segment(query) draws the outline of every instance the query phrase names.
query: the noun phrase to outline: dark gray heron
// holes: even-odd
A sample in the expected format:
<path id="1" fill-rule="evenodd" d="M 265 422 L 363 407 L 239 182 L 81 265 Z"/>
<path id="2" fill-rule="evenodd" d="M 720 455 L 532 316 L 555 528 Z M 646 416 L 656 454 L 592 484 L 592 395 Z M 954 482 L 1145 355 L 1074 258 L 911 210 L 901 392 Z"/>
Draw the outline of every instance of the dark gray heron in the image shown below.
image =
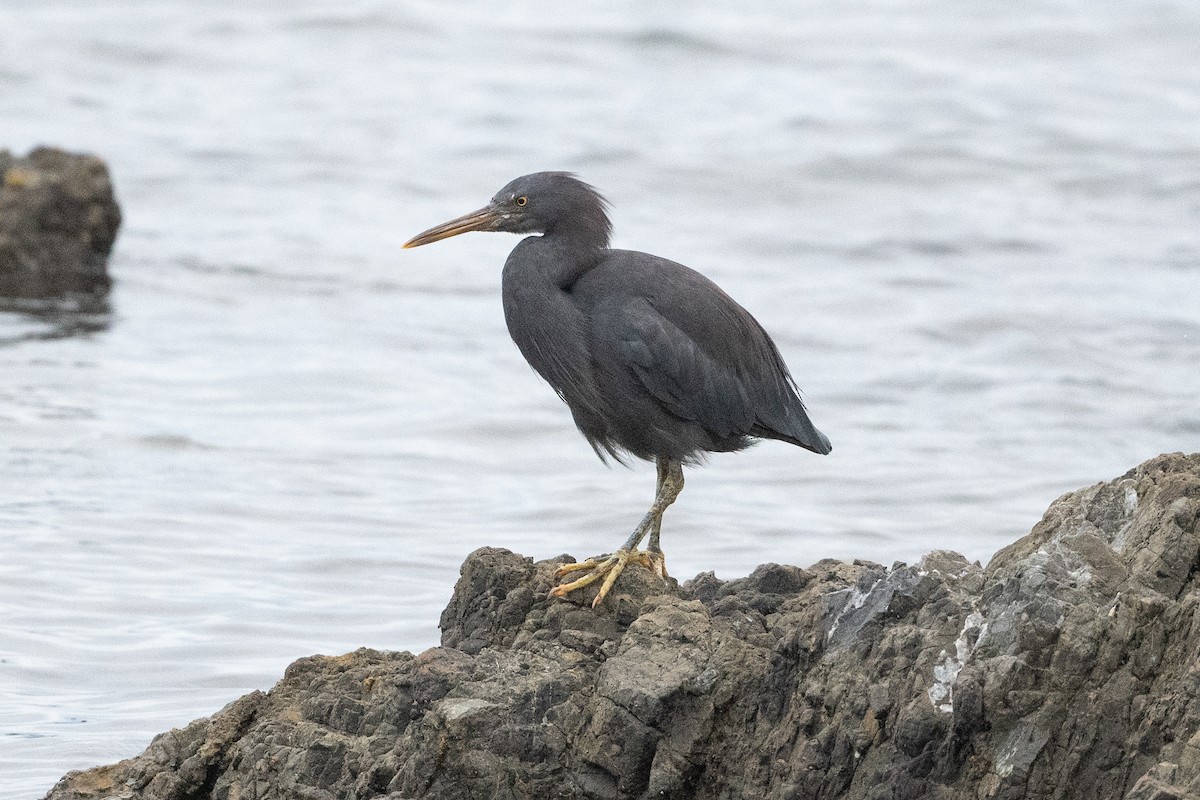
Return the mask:
<path id="1" fill-rule="evenodd" d="M 556 578 L 582 571 L 582 577 L 555 587 L 550 595 L 558 597 L 604 578 L 592 607 L 600 603 L 628 563 L 638 563 L 665 577 L 665 560 L 659 542 L 663 514 L 684 487 L 683 464 L 696 465 L 706 453 L 740 451 L 759 438 L 780 440 L 823 455 L 832 451 L 830 442 L 810 421 L 790 373 L 773 341 L 755 319 L 712 281 L 686 266 L 646 253 L 608 248 L 611 229 L 604 198 L 592 187 L 565 172 L 541 172 L 517 178 L 500 190 L 484 208 L 424 231 L 403 245 L 408 249 L 471 231 L 491 231 L 528 234 L 509 255 L 502 272 L 502 299 L 508 330 L 523 356 L 567 404 L 578 428 L 601 458 L 630 455 L 657 463 L 657 490 L 652 506 L 618 551 L 559 568 Z M 648 534 L 647 550 L 637 549 Z"/>

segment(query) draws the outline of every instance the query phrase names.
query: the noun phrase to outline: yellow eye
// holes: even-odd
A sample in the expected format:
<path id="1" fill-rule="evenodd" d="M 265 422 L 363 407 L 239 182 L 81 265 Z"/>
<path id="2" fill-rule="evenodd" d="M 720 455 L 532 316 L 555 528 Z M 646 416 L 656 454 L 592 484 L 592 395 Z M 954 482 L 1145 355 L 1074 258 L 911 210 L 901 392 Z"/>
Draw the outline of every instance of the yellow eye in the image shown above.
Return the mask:
<path id="1" fill-rule="evenodd" d="M 516 206 L 523 207 L 527 204 L 527 196 L 517 196 L 515 199 Z"/>

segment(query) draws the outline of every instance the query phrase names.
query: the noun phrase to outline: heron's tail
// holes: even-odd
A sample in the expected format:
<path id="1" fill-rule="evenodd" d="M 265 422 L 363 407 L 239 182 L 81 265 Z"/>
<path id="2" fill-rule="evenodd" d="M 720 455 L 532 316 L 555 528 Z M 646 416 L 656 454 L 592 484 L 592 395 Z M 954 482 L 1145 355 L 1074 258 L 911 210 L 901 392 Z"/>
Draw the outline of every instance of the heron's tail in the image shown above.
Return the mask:
<path id="1" fill-rule="evenodd" d="M 760 420 L 751 430 L 751 435 L 783 441 L 799 446 L 818 454 L 825 455 L 832 451 L 832 446 L 828 438 L 813 425 L 802 405 L 798 402 L 789 408 L 781 418 L 765 421 Z"/>

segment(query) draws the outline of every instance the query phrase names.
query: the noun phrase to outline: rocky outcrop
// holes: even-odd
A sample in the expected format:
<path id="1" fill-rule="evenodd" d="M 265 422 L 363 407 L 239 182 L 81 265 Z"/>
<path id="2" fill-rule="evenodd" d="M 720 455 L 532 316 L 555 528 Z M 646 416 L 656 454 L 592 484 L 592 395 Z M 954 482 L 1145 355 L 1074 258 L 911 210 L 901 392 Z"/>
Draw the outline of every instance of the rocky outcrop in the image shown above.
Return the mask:
<path id="1" fill-rule="evenodd" d="M 110 286 L 106 265 L 121 219 L 105 163 L 98 158 L 45 147 L 33 150 L 26 158 L 16 158 L 7 151 L 0 151 L 0 297 L 48 298 L 74 292 L 102 293 Z"/>
<path id="2" fill-rule="evenodd" d="M 547 601 L 556 561 L 537 562 L 489 547 L 470 555 L 442 621 L 443 645 L 418 655 L 369 651 L 299 660 L 271 692 L 249 694 L 213 716 L 160 736 L 136 759 L 64 777 L 49 798 L 616 798 L 1117 798 L 1136 800 L 1200 798 L 1200 454 L 1155 457 L 1123 477 L 1060 497 L 1032 532 L 981 567 L 952 552 L 934 552 L 912 566 L 824 561 L 807 568 L 766 564 L 745 578 L 725 582 L 705 573 L 681 587 L 632 568 L 598 612 L 587 607 L 588 596 Z"/>

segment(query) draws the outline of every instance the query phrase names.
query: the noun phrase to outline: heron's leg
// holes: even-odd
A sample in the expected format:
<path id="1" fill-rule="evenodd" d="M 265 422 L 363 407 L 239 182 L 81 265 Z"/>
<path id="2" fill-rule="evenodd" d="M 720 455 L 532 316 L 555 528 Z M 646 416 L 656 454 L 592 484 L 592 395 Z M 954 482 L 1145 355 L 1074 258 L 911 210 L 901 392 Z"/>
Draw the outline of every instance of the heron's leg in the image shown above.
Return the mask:
<path id="1" fill-rule="evenodd" d="M 666 577 L 665 558 L 659 542 L 661 530 L 661 520 L 663 512 L 676 500 L 684 485 L 684 479 L 681 462 L 661 458 L 657 463 L 658 469 L 658 488 L 655 505 L 661 506 L 653 523 L 647 548 L 654 563 L 653 569 L 662 577 Z"/>
<path id="2" fill-rule="evenodd" d="M 675 500 L 682 489 L 684 481 L 680 462 L 669 459 L 658 459 L 657 464 L 657 486 L 655 499 L 650 509 L 621 548 L 609 556 L 592 558 L 575 564 L 564 565 L 556 570 L 556 578 L 574 571 L 589 570 L 588 574 L 572 582 L 555 587 L 549 594 L 553 597 L 559 597 L 604 578 L 599 592 L 592 605 L 596 607 L 604 598 L 628 563 L 639 563 L 662 577 L 666 577 L 665 560 L 659 543 L 662 514 Z M 649 533 L 650 539 L 647 551 L 638 551 L 638 546 Z"/>

